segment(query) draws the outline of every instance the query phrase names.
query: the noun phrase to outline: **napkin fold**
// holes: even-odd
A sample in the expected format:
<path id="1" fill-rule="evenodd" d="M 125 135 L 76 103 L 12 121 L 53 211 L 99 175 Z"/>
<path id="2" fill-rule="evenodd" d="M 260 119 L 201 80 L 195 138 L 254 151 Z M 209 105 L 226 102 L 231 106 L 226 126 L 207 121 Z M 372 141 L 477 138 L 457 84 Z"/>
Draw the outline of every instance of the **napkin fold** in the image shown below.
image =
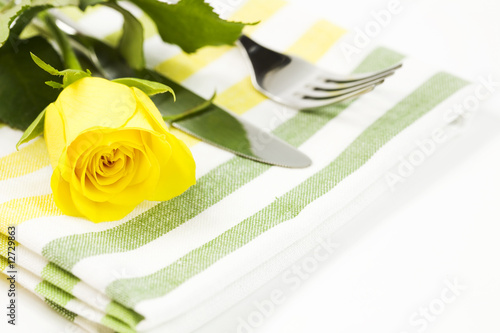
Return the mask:
<path id="1" fill-rule="evenodd" d="M 325 235 L 332 233 L 392 187 L 396 186 L 431 155 L 446 141 L 458 133 L 462 123 L 462 117 L 450 117 L 450 109 L 470 94 L 468 82 L 384 47 L 367 48 L 349 62 L 341 47 L 350 35 L 343 29 L 280 0 L 250 0 L 232 16 L 235 20 L 262 21 L 259 25 L 247 27 L 245 32 L 260 42 L 278 50 L 297 54 L 319 65 L 344 74 L 376 71 L 403 61 L 405 66 L 374 91 L 353 101 L 301 112 L 274 103 L 257 92 L 251 85 L 248 70 L 238 50 L 230 47 L 206 48 L 193 55 L 182 54 L 177 48 L 160 43 L 158 36 L 151 33 L 146 42 L 146 52 L 150 64 L 166 75 L 208 99 L 216 85 L 218 92 L 216 103 L 242 116 L 300 149 L 313 159 L 313 165 L 305 169 L 287 169 L 265 165 L 241 158 L 176 132 L 190 146 L 197 164 L 197 184 L 182 195 L 167 202 L 144 202 L 123 220 L 98 224 L 79 218 L 64 216 L 55 206 L 50 188 L 51 169 L 43 139 L 39 138 L 17 152 L 14 146 L 22 133 L 6 127 L 0 128 L 0 233 L 0 271 L 8 271 L 7 227 L 15 226 L 18 282 L 37 295 L 75 324 L 90 332 L 111 330 L 121 332 L 147 331 L 159 326 L 177 332 L 189 332 L 221 313 L 273 278 L 310 250 L 323 243 Z M 80 23 L 89 26 L 106 12 L 96 11 L 81 18 Z"/>

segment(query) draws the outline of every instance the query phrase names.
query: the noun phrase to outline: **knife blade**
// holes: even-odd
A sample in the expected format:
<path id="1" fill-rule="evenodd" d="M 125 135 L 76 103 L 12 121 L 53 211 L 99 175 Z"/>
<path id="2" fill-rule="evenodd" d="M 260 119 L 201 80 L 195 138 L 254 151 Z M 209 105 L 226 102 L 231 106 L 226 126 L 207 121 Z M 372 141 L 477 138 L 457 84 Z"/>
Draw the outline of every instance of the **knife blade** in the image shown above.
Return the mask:
<path id="1" fill-rule="evenodd" d="M 231 152 L 237 155 L 260 162 L 273 165 L 292 168 L 302 168 L 310 166 L 312 162 L 305 154 L 270 133 L 264 131 L 240 117 L 214 104 L 212 104 L 201 112 L 174 122 L 173 126 L 203 141 Z M 205 99 L 158 73 L 151 70 L 136 71 L 136 76 L 145 79 L 157 81 L 170 86 L 176 94 L 178 101 L 183 101 L 183 103 L 174 102 L 172 96 L 168 94 L 152 96 L 153 101 L 164 116 L 175 115 L 203 103 Z"/>
<path id="2" fill-rule="evenodd" d="M 174 127 L 205 142 L 245 158 L 272 165 L 291 168 L 304 168 L 310 166 L 312 162 L 309 157 L 297 149 L 270 133 L 266 132 L 238 116 L 214 104 L 211 104 L 201 112 L 173 122 Z M 153 101 L 163 116 L 170 116 L 182 113 L 206 102 L 204 98 L 157 72 L 148 69 L 138 70 L 132 69 L 115 49 L 103 42 L 95 38 L 78 34 L 69 35 L 72 41 L 81 45 L 76 48 L 82 57 L 82 65 L 86 66 L 105 74 L 108 79 L 131 77 L 156 81 L 170 86 L 175 92 L 177 101 L 169 94 L 163 94 L 152 96 Z"/>

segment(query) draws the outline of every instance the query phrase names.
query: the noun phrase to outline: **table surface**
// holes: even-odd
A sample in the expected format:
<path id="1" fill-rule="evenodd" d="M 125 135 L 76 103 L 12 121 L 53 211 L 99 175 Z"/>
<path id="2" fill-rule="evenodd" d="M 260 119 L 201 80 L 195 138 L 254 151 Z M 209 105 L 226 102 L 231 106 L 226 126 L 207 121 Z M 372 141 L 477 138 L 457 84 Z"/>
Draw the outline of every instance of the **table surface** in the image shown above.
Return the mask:
<path id="1" fill-rule="evenodd" d="M 385 332 L 401 333 L 424 332 L 500 332 L 500 323 L 497 319 L 500 308 L 500 266 L 498 262 L 500 227 L 500 92 L 484 102 L 468 130 L 426 160 L 412 176 L 366 210 L 336 234 L 333 239 L 339 245 L 335 253 L 315 270 L 301 276 L 294 291 L 284 281 L 287 275 L 281 275 L 225 313 L 199 329 L 197 333 L 227 332 L 286 333 L 311 332 Z M 496 0 L 401 0 L 402 9 L 372 42 L 383 44 L 474 81 L 490 75 L 500 81 L 500 3 Z M 317 12 L 345 27 L 362 29 L 373 19 L 372 12 L 386 8 L 391 0 L 355 0 L 342 2 L 322 0 L 290 0 L 313 12 Z M 0 332 L 73 332 L 67 322 L 22 288 L 18 297 L 18 327 L 7 326 L 5 318 L 0 321 Z M 284 302 L 265 307 L 275 289 L 284 292 Z M 7 304 L 7 281 L 1 280 L 0 304 Z M 301 267 L 310 256 L 305 256 L 296 266 Z M 239 1 L 222 0 L 218 2 L 235 4 Z"/>

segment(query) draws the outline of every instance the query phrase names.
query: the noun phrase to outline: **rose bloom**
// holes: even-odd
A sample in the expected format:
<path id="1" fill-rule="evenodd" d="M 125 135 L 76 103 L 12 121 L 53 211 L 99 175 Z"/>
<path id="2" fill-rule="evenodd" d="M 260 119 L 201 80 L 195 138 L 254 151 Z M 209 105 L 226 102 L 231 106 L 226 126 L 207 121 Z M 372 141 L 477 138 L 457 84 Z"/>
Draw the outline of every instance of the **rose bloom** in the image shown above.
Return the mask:
<path id="1" fill-rule="evenodd" d="M 157 108 L 148 96 L 139 89 L 99 78 L 88 77 L 79 80 L 64 89 L 54 103 L 50 104 L 46 110 L 44 135 L 54 172 L 51 179 L 51 185 L 56 205 L 67 215 L 85 217 L 94 222 L 118 220 L 130 213 L 142 200 L 161 201 L 168 200 L 182 193 L 195 183 L 195 163 L 190 151 L 185 144 L 170 133 Z"/>

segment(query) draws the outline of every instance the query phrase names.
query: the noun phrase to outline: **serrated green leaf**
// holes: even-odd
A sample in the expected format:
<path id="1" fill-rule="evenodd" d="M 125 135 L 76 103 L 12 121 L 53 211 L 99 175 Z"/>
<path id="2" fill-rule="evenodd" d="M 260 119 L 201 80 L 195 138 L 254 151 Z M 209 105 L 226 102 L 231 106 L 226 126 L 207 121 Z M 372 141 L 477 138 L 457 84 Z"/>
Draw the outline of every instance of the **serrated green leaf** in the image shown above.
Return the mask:
<path id="1" fill-rule="evenodd" d="M 42 135 L 44 131 L 44 125 L 45 115 L 46 109 L 44 109 L 25 131 L 20 139 L 16 145 L 16 149 L 19 149 L 19 146 L 32 140 L 40 135 Z"/>
<path id="2" fill-rule="evenodd" d="M 173 90 L 168 86 L 161 83 L 142 79 L 134 78 L 120 78 L 111 81 L 123 84 L 130 87 L 135 87 L 141 90 L 149 96 L 151 96 L 162 93 L 169 92 L 173 95 L 175 102 L 175 94 Z"/>
<path id="3" fill-rule="evenodd" d="M 144 31 L 141 22 L 130 13 L 122 7 L 115 3 L 109 1 L 106 5 L 121 13 L 124 19 L 122 34 L 118 47 L 121 54 L 125 59 L 131 68 L 136 69 L 140 69 L 144 68 L 145 64 L 143 48 L 144 40 Z"/>
<path id="4" fill-rule="evenodd" d="M 35 53 L 46 61 L 57 67 L 61 67 L 62 64 L 58 54 L 46 40 L 40 37 L 34 37 L 29 39 L 23 40 L 16 44 L 8 42 L 0 50 L 0 121 L 5 123 L 12 127 L 24 130 L 27 128 L 45 107 L 57 98 L 59 91 L 45 85 L 44 82 L 49 81 L 53 78 L 51 75 L 39 69 L 30 56 L 30 51 Z"/>
<path id="5" fill-rule="evenodd" d="M 30 22 L 34 15 L 25 15 L 21 16 L 22 14 L 31 9 L 36 9 L 33 11 L 38 12 L 44 9 L 55 7 L 61 7 L 73 5 L 78 5 L 79 0 L 23 0 L 17 1 L 11 0 L 8 4 L 0 9 L 0 47 L 5 44 L 10 34 L 13 34 L 16 39 L 19 36 L 23 28 Z M 14 28 L 10 28 L 16 18 L 18 18 Z"/>
<path id="6" fill-rule="evenodd" d="M 156 24 L 159 34 L 165 42 L 179 45 L 186 53 L 191 53 L 202 47 L 209 45 L 217 46 L 227 44 L 231 45 L 238 39 L 241 34 L 243 28 L 246 24 L 238 22 L 229 22 L 222 19 L 213 11 L 213 8 L 202 0 L 181 0 L 176 4 L 169 4 L 156 0 L 130 0 L 145 12 Z"/>
<path id="7" fill-rule="evenodd" d="M 12 0 L 3 7 L 0 11 L 0 46 L 8 39 L 10 27 L 12 23 L 18 16 L 22 14 L 22 12 L 29 8 L 30 0 L 24 0 L 20 1 L 17 5 L 14 0 Z"/>

